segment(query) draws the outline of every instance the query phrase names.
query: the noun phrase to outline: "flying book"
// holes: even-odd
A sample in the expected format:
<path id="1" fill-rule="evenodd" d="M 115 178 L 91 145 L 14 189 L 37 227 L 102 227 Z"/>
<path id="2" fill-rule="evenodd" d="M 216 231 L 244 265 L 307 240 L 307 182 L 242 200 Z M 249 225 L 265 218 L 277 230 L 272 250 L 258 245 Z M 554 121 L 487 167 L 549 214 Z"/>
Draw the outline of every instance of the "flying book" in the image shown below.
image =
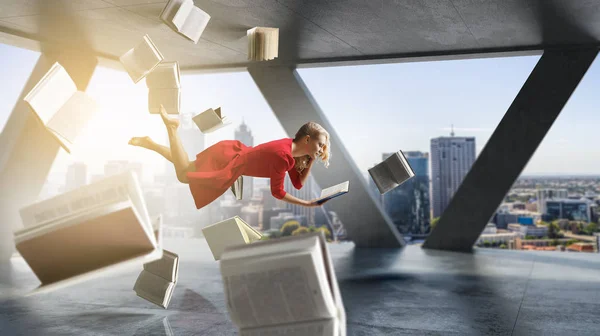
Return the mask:
<path id="1" fill-rule="evenodd" d="M 232 123 L 225 117 L 227 116 L 222 116 L 221 109 L 220 107 L 214 110 L 211 108 L 197 115 L 192 118 L 194 122 L 200 130 L 204 133 L 209 133 L 221 128 Z"/>
<path id="2" fill-rule="evenodd" d="M 70 154 L 71 148 L 78 136 L 86 126 L 97 110 L 97 106 L 94 100 L 83 92 L 77 90 L 76 85 L 67 72 L 59 63 L 54 63 L 50 69 L 25 97 L 24 100 L 32 110 L 37 118 L 45 128 L 58 142 L 63 149 Z"/>
<path id="3" fill-rule="evenodd" d="M 149 90 L 148 95 L 148 106 L 150 114 L 156 114 L 160 113 L 160 106 L 163 105 L 167 114 L 179 114 L 180 110 L 180 86 L 180 72 L 178 62 L 162 62 L 153 69 L 151 73 L 146 76 L 146 83 Z"/>
<path id="4" fill-rule="evenodd" d="M 210 19 L 210 15 L 194 5 L 194 0 L 169 0 L 160 15 L 160 19 L 172 29 L 193 42 L 197 44 Z"/>
<path id="5" fill-rule="evenodd" d="M 248 60 L 259 61 L 271 60 L 278 57 L 279 28 L 259 27 L 255 27 L 247 31 L 248 45 Z"/>
<path id="6" fill-rule="evenodd" d="M 219 260 L 225 248 L 228 246 L 243 244 L 248 244 L 260 240 L 262 235 L 239 217 L 235 216 L 226 220 L 204 227 L 202 231 L 215 260 Z"/>
<path id="7" fill-rule="evenodd" d="M 70 191 L 25 207 L 20 209 L 20 216 L 25 229 L 36 226 L 40 226 L 84 213 L 94 208 L 106 205 L 113 204 L 130 200 L 138 210 L 137 211 L 145 224 L 151 222 L 139 182 L 137 174 L 132 169 L 128 171 L 110 176 L 89 184 Z M 149 234 L 152 234 L 153 228 L 148 227 Z"/>
<path id="8" fill-rule="evenodd" d="M 154 68 L 164 60 L 164 57 L 150 38 L 149 35 L 145 35 L 140 43 L 132 49 L 129 50 L 120 57 L 120 61 L 135 84 L 137 83 L 142 79 L 146 77 Z"/>
<path id="9" fill-rule="evenodd" d="M 402 151 L 398 151 L 380 163 L 368 170 L 371 177 L 382 195 L 397 187 L 415 175 L 413 169 L 411 168 Z"/>
<path id="10" fill-rule="evenodd" d="M 139 189 L 130 190 L 128 185 L 137 185 L 136 181 L 127 181 L 136 178 L 132 171 L 121 175 L 120 183 L 115 183 L 114 177 L 99 181 L 82 189 L 77 189 L 68 193 L 29 206 L 26 212 L 20 212 L 26 227 L 14 233 L 16 248 L 42 283 L 32 294 L 47 292 L 131 266 L 148 262 L 161 258 L 163 252 L 158 246 L 148 214 Z"/>
<path id="11" fill-rule="evenodd" d="M 349 180 L 344 182 L 322 190 L 321 193 L 320 197 L 314 200 L 312 200 L 313 203 L 317 203 L 320 204 L 328 200 L 345 194 L 348 193 L 349 189 Z"/>
<path id="12" fill-rule="evenodd" d="M 133 288 L 138 296 L 150 302 L 167 309 L 171 299 L 178 277 L 179 258 L 177 254 L 163 249 L 163 254 L 161 259 L 144 264 L 144 269 L 139 275 Z"/>
<path id="13" fill-rule="evenodd" d="M 322 231 L 295 236 L 258 242 L 253 244 L 227 247 L 221 257 L 220 268 L 223 282 L 227 308 L 232 321 L 238 328 L 239 336 L 270 335 L 295 335 L 346 336 L 346 314 L 332 262 L 324 236 Z"/>
<path id="14" fill-rule="evenodd" d="M 243 196 L 243 176 L 240 176 L 234 183 L 230 188 L 232 192 L 237 200 L 241 200 Z"/>

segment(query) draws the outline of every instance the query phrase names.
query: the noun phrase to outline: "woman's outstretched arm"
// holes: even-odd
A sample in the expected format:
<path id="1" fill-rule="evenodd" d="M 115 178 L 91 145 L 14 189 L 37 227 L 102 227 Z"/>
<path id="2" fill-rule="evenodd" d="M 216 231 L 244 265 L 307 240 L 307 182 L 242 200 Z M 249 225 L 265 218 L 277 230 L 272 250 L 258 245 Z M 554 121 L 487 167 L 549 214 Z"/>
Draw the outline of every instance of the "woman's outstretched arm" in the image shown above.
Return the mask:
<path id="1" fill-rule="evenodd" d="M 324 203 L 319 204 L 311 202 L 311 201 L 300 199 L 294 196 L 289 193 L 286 193 L 284 197 L 280 199 L 291 204 L 304 206 L 309 207 L 321 206 Z"/>

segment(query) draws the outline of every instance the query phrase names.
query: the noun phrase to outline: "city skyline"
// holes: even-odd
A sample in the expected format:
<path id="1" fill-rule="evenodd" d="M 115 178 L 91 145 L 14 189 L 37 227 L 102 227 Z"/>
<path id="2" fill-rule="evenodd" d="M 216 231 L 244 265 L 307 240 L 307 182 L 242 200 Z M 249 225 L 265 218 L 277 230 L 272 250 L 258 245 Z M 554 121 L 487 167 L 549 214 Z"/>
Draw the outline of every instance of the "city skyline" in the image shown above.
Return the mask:
<path id="1" fill-rule="evenodd" d="M 474 136 L 477 140 L 477 155 L 479 154 L 540 56 L 506 58 L 338 67 L 297 70 L 331 124 L 360 170 L 364 172 L 379 161 L 379 154 L 400 150 L 429 152 L 429 139 L 449 135 L 451 124 L 457 136 Z M 131 159 L 142 162 L 149 171 L 163 172 L 164 165 L 158 155 L 125 145 L 131 136 L 149 135 L 159 142 L 165 142 L 164 128 L 158 117 L 147 112 L 147 90 L 143 83 L 133 84 L 125 72 L 99 67 L 86 91 L 102 105 L 101 111 L 78 141 L 71 156 L 60 150 L 52 171 L 66 172 L 68 164 L 79 161 L 86 162 L 92 173 L 101 171 L 103 162 L 108 160 Z M 182 113 L 198 113 L 208 108 L 221 106 L 224 113 L 234 124 L 205 136 L 205 147 L 221 140 L 234 138 L 234 131 L 243 119 L 252 131 L 256 144 L 287 136 L 247 72 L 182 76 Z M 598 100 L 593 95 L 594 84 L 600 83 L 600 69 L 595 62 L 523 172 L 523 176 L 578 175 L 599 175 L 600 159 L 589 155 L 595 147 L 585 138 L 600 121 L 592 106 Z M 8 74 L 0 80 L 0 106 L 4 112 L 0 117 L 0 125 L 4 125 L 39 53 L 0 44 L 3 61 L 7 64 Z"/>

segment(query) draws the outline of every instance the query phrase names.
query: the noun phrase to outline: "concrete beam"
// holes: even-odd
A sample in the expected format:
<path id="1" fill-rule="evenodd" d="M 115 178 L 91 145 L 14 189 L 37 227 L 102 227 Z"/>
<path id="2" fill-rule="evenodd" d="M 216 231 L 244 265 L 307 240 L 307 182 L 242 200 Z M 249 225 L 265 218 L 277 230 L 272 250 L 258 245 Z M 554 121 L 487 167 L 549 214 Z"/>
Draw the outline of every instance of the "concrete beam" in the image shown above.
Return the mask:
<path id="1" fill-rule="evenodd" d="M 423 245 L 424 248 L 457 251 L 471 251 L 473 245 L 520 174 L 534 153 L 575 89 L 598 54 L 598 48 L 559 50 L 546 51 L 542 56 L 469 172 L 441 217 L 437 225 Z"/>
<path id="2" fill-rule="evenodd" d="M 331 137 L 331 147 L 332 155 L 329 168 L 325 168 L 319 164 L 315 165 L 312 171 L 316 182 L 323 188 L 348 180 L 350 181 L 350 193 L 327 203 L 328 209 L 336 212 L 344 225 L 348 237 L 354 242 L 357 247 L 380 247 L 385 248 L 400 247 L 404 245 L 404 240 L 382 208 L 369 193 L 367 184 L 355 163 L 345 148 L 333 125 L 328 121 L 297 72 L 291 68 L 281 67 L 249 67 L 248 71 L 278 119 L 287 133 L 289 137 L 293 137 L 301 125 L 309 121 L 315 121 L 327 129 Z"/>
<path id="3" fill-rule="evenodd" d="M 64 67 L 76 83 L 79 90 L 85 91 L 97 64 L 97 60 L 82 53 L 54 52 L 49 50 L 40 56 L 0 136 L 0 262 L 8 260 L 14 251 L 13 232 L 22 227 L 18 211 L 22 207 L 35 202 L 46 180 L 60 147 L 54 138 L 47 133 L 23 99 L 57 60 Z"/>

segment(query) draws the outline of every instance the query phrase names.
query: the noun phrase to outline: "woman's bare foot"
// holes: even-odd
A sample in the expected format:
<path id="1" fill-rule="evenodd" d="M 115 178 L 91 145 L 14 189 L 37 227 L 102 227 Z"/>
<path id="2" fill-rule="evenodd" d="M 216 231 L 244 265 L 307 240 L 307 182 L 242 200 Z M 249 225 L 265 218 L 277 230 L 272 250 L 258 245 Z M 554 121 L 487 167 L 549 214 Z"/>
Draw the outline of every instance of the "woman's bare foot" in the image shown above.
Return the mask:
<path id="1" fill-rule="evenodd" d="M 178 119 L 170 119 L 167 114 L 166 111 L 162 105 L 161 104 L 160 113 L 161 117 L 166 126 L 171 126 L 176 128 L 178 127 L 180 123 Z"/>
<path id="2" fill-rule="evenodd" d="M 154 143 L 152 139 L 150 137 L 146 136 L 144 137 L 134 137 L 127 143 L 130 145 L 141 147 L 145 148 L 150 149 Z"/>

